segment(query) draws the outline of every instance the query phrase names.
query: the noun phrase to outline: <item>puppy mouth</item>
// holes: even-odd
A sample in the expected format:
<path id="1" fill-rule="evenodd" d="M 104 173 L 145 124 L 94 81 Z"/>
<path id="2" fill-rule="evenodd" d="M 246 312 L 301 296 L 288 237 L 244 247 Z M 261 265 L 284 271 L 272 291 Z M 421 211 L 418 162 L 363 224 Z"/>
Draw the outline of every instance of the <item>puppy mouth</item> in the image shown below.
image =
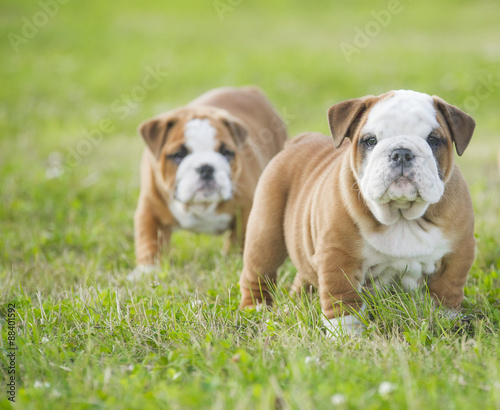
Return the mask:
<path id="1" fill-rule="evenodd" d="M 199 204 L 208 203 L 219 202 L 221 198 L 220 188 L 214 183 L 202 183 L 200 187 L 194 192 L 190 202 Z"/>
<path id="2" fill-rule="evenodd" d="M 403 175 L 398 177 L 391 183 L 389 185 L 384 196 L 388 199 L 388 202 L 391 201 L 401 205 L 408 204 L 420 198 L 419 192 L 416 183 L 412 180 L 413 179 Z"/>
<path id="3" fill-rule="evenodd" d="M 232 199 L 232 192 L 224 197 L 223 191 L 221 187 L 213 180 L 207 181 L 200 181 L 197 185 L 193 191 L 191 196 L 187 200 L 181 201 L 187 205 L 196 205 L 200 206 L 207 205 L 205 206 L 211 205 L 215 203 L 219 203 L 228 201 Z M 180 200 L 176 194 L 175 196 L 175 200 Z"/>
<path id="4" fill-rule="evenodd" d="M 386 188 L 382 195 L 378 199 L 373 199 L 381 205 L 387 204 L 391 206 L 391 208 L 403 209 L 409 209 L 416 202 L 424 203 L 425 201 L 420 194 L 418 185 L 412 177 L 407 175 L 400 175 L 395 177 L 392 181 L 388 183 Z"/>

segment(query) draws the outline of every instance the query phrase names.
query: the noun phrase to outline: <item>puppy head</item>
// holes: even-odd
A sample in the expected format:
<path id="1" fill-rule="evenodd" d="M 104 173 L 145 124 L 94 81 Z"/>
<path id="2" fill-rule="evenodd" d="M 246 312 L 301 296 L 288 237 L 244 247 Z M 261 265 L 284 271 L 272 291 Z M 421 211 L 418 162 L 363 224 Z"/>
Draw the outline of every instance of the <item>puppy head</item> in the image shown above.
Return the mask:
<path id="1" fill-rule="evenodd" d="M 412 220 L 423 216 L 429 205 L 439 202 L 444 192 L 446 183 L 453 169 L 453 143 L 458 154 L 462 155 L 472 136 L 475 125 L 474 120 L 462 111 L 435 96 L 404 90 L 390 92 L 377 97 L 371 96 L 343 102 L 331 107 L 328 113 L 330 127 L 336 147 L 340 146 L 345 138 L 349 138 L 353 144 L 351 152 L 351 167 L 367 205 L 378 220 L 385 225 L 393 224 L 402 218 Z"/>
<path id="2" fill-rule="evenodd" d="M 146 121 L 139 126 L 139 131 L 156 160 L 156 182 L 163 195 L 187 205 L 211 205 L 232 199 L 234 189 L 232 176 L 238 173 L 240 166 L 238 148 L 244 143 L 247 133 L 245 126 L 237 119 L 224 110 L 212 107 L 198 107 L 186 107 L 166 113 L 158 117 Z"/>

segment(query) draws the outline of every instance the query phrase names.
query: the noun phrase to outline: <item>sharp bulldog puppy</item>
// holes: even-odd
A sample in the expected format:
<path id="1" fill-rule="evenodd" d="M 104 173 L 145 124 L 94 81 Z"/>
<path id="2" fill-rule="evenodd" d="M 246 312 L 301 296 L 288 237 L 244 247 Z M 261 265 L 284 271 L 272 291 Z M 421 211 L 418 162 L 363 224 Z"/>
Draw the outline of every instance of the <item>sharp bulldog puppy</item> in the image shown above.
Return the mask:
<path id="1" fill-rule="evenodd" d="M 140 124 L 139 131 L 147 145 L 143 154 L 141 168 L 141 189 L 134 220 L 136 260 L 139 266 L 153 265 L 160 243 L 168 245 L 172 230 L 183 229 L 199 233 L 219 234 L 231 229 L 230 241 L 242 243 L 258 179 L 267 163 L 281 150 L 287 137 L 286 126 L 265 95 L 256 87 L 215 89 L 199 97 L 184 107 L 168 112 Z M 241 225 L 238 229 L 237 215 L 241 215 Z"/>
<path id="2" fill-rule="evenodd" d="M 318 290 L 327 327 L 335 334 L 360 331 L 360 323 L 351 313 L 364 307 L 359 292 L 364 284 L 377 283 L 389 284 L 397 282 L 407 290 L 415 289 L 426 282 L 435 300 L 453 311 L 459 309 L 464 295 L 463 289 L 475 255 L 474 220 L 471 198 L 465 182 L 454 161 L 454 145 L 458 155 L 462 155 L 472 137 L 475 121 L 459 109 L 436 97 L 412 91 L 401 90 L 342 102 L 328 109 L 328 117 L 332 138 L 316 133 L 304 134 L 296 138 L 269 164 L 259 181 L 249 222 L 240 284 L 242 293 L 241 308 L 259 303 L 272 304 L 268 284 L 275 281 L 276 271 L 288 254 L 298 270 L 293 287 L 296 292 L 311 285 Z"/>

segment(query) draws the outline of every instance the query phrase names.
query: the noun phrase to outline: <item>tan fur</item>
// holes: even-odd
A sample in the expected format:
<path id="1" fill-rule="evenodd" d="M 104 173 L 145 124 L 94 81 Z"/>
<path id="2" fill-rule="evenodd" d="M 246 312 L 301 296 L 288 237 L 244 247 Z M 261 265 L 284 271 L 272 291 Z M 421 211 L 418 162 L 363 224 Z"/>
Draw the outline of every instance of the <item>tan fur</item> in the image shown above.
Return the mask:
<path id="1" fill-rule="evenodd" d="M 160 243 L 164 247 L 168 247 L 172 230 L 180 226 L 166 205 L 172 196 L 177 166 L 165 157 L 176 151 L 184 141 L 183 126 L 193 118 L 209 118 L 217 131 L 217 140 L 237 153 L 231 164 L 232 179 L 235 190 L 232 200 L 218 204 L 217 212 L 233 214 L 230 239 L 233 243 L 238 242 L 242 244 L 257 182 L 262 171 L 273 156 L 281 150 L 287 137 L 286 126 L 265 95 L 257 87 L 229 88 L 214 89 L 199 97 L 184 107 L 168 112 L 141 124 L 139 130 L 147 144 L 143 154 L 141 166 L 141 190 L 134 220 L 136 257 L 138 265 L 150 264 L 154 262 Z M 239 214 L 242 222 L 236 222 Z"/>
<path id="2" fill-rule="evenodd" d="M 323 313 L 330 319 L 345 314 L 347 308 L 358 309 L 362 302 L 357 290 L 362 280 L 362 265 L 363 233 L 382 232 L 388 228 L 376 220 L 362 198 L 355 177 L 361 164 L 357 148 L 359 132 L 366 120 L 370 107 L 390 94 L 377 97 L 371 96 L 338 104 L 341 110 L 331 109 L 328 114 L 334 139 L 317 133 L 303 134 L 288 144 L 284 150 L 273 159 L 262 175 L 256 191 L 253 210 L 250 215 L 240 285 L 242 295 L 241 308 L 259 303 L 272 304 L 270 288 L 276 281 L 276 271 L 288 254 L 298 271 L 292 289 L 296 292 L 309 285 L 318 289 Z M 471 199 L 465 182 L 459 170 L 453 163 L 453 141 L 459 138 L 460 150 L 466 146 L 472 134 L 472 130 L 463 133 L 450 127 L 450 117 L 441 111 L 444 101 L 435 99 L 438 108 L 437 119 L 448 142 L 445 153 L 437 159 L 444 174 L 445 192 L 438 204 L 431 205 L 419 222 L 423 228 L 434 226 L 441 228 L 446 238 L 451 240 L 452 250 L 438 264 L 438 269 L 428 280 L 429 289 L 436 300 L 451 308 L 458 308 L 462 302 L 464 285 L 474 258 L 474 220 Z"/>

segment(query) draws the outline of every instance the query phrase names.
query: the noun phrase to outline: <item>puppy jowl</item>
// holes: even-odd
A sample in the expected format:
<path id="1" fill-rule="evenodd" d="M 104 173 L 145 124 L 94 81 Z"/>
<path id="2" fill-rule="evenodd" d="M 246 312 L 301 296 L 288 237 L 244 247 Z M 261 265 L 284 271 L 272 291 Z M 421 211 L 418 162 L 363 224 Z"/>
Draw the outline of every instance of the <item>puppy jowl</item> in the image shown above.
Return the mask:
<path id="1" fill-rule="evenodd" d="M 298 270 L 292 289 L 299 293 L 312 286 L 317 289 L 327 327 L 333 335 L 360 332 L 360 322 L 350 313 L 364 309 L 361 288 L 373 284 L 400 285 L 406 290 L 421 289 L 426 283 L 435 302 L 455 312 L 460 308 L 463 297 L 463 289 L 474 258 L 475 246 L 473 209 L 468 189 L 458 168 L 454 163 L 454 150 L 461 156 L 472 137 L 475 124 L 471 117 L 438 97 L 401 89 L 377 96 L 369 96 L 342 102 L 330 108 L 327 114 L 332 137 L 314 133 L 303 134 L 291 142 L 265 170 L 259 182 L 249 220 L 240 285 L 242 295 L 241 308 L 259 303 L 272 304 L 272 296 L 268 286 L 276 282 L 276 271 L 288 255 Z"/>

